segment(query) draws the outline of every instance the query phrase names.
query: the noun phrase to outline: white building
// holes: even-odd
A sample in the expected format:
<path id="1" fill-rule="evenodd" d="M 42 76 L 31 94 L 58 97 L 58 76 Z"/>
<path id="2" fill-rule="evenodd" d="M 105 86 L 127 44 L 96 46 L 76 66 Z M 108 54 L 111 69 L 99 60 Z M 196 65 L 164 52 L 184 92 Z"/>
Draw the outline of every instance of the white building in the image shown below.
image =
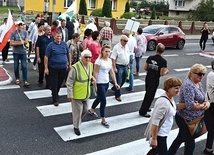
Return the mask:
<path id="1" fill-rule="evenodd" d="M 170 0 L 169 3 L 169 17 L 179 18 L 183 17 L 187 17 L 189 13 L 191 10 L 195 10 L 198 6 L 198 4 L 202 1 L 200 0 Z"/>

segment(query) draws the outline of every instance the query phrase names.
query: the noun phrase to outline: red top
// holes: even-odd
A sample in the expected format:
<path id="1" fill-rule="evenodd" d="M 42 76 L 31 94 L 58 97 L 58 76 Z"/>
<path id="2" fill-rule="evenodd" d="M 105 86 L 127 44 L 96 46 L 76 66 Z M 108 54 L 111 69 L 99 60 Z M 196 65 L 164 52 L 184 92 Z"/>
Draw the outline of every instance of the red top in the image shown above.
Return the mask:
<path id="1" fill-rule="evenodd" d="M 96 59 L 98 58 L 101 51 L 101 46 L 98 42 L 97 44 L 94 42 L 93 42 L 89 45 L 88 49 L 91 51 L 92 55 L 91 62 L 94 63 L 95 63 Z"/>

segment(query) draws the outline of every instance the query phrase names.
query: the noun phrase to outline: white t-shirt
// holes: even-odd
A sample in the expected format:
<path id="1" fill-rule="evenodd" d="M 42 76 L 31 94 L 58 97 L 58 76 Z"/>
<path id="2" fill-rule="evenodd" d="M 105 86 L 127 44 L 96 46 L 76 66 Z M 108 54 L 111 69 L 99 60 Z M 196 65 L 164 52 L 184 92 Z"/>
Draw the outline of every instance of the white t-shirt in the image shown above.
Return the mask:
<path id="1" fill-rule="evenodd" d="M 174 101 L 173 99 L 172 105 L 173 103 L 173 108 L 172 106 L 168 99 L 161 97 L 154 103 L 157 104 L 161 104 L 162 106 L 166 106 L 166 104 L 168 104 L 167 107 L 170 107 L 169 114 L 166 119 L 165 121 L 160 128 L 158 134 L 158 136 L 168 136 L 168 135 L 171 130 L 173 123 L 173 116 L 175 116 L 176 112 L 176 106 Z"/>
<path id="2" fill-rule="evenodd" d="M 130 55 L 134 55 L 134 49 L 137 48 L 137 43 L 135 38 L 131 35 L 130 35 L 128 39 L 127 45 L 128 45 L 130 51 Z"/>
<path id="3" fill-rule="evenodd" d="M 108 83 L 109 81 L 109 72 L 112 67 L 112 62 L 110 58 L 109 57 L 107 61 L 106 61 L 102 59 L 98 58 L 97 60 L 96 58 L 95 64 L 99 66 L 99 70 L 98 70 L 96 82 L 97 84 L 101 84 Z"/>

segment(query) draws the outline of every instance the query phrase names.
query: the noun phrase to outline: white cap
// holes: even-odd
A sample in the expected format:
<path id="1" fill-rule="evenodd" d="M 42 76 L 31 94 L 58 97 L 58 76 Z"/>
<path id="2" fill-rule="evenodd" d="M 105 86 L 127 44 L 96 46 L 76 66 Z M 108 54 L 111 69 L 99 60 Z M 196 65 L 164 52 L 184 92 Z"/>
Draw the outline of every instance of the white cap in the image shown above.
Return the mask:
<path id="1" fill-rule="evenodd" d="M 133 20 L 136 20 L 136 18 L 134 17 L 130 18 Z"/>
<path id="2" fill-rule="evenodd" d="M 16 21 L 15 24 L 16 25 L 20 24 L 24 24 L 24 22 L 20 20 L 18 21 Z"/>

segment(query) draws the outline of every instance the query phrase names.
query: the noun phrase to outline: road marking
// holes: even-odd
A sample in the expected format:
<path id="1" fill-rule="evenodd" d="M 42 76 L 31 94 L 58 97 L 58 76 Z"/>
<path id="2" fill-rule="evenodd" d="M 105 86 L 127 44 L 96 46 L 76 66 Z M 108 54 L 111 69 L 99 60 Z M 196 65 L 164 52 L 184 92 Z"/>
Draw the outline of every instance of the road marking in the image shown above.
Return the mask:
<path id="1" fill-rule="evenodd" d="M 173 54 L 169 55 L 163 55 L 164 57 L 168 57 L 179 56 L 177 54 Z"/>
<path id="2" fill-rule="evenodd" d="M 73 130 L 73 125 L 69 125 L 58 127 L 54 127 L 54 129 L 64 141 L 66 141 L 78 139 L 87 137 L 101 134 L 119 130 L 131 127 L 148 123 L 149 119 L 141 116 L 140 117 L 138 112 L 131 112 L 133 113 L 124 114 L 106 118 L 110 126 L 109 130 L 101 125 L 101 120 L 99 119 L 94 120 L 90 121 L 84 122 L 81 124 L 80 129 L 81 135 L 79 136 L 76 135 Z"/>
<path id="3" fill-rule="evenodd" d="M 0 86 L 0 90 L 11 89 L 16 89 L 21 87 L 18 85 L 3 85 L 5 86 Z"/>
<path id="4" fill-rule="evenodd" d="M 70 102 L 66 102 L 64 103 L 60 103 L 57 107 L 53 105 L 54 104 L 41 106 L 36 107 L 44 117 L 53 116 L 57 115 L 71 113 L 72 111 L 71 104 Z M 145 91 L 141 91 L 141 92 L 130 93 L 126 94 L 122 94 L 121 99 L 122 97 L 122 101 L 120 102 L 116 101 L 114 96 L 110 96 L 105 99 L 107 99 L 107 103 L 106 105 L 107 107 L 119 105 L 125 104 L 133 102 L 138 102 L 143 100 L 145 93 Z M 155 98 L 157 98 L 161 96 L 164 92 L 164 90 L 162 89 L 157 89 L 155 96 Z M 90 108 L 93 103 L 94 99 L 89 99 L 89 106 Z M 97 108 L 99 108 L 100 104 L 99 104 Z"/>
<path id="5" fill-rule="evenodd" d="M 24 92 L 26 96 L 30 99 L 37 99 L 50 97 L 52 96 L 51 94 L 51 90 L 47 89 L 43 90 L 39 90 L 31 91 L 26 91 Z M 134 82 L 134 86 L 144 85 L 145 83 L 145 82 L 139 79 L 135 79 Z M 67 95 L 67 88 L 61 88 L 59 92 L 59 96 Z M 130 84 L 126 82 L 126 84 L 125 82 L 122 88 L 128 87 L 129 85 Z M 113 86 L 110 84 L 108 89 L 109 89 Z"/>
<path id="6" fill-rule="evenodd" d="M 150 146 L 149 148 L 149 142 L 144 138 L 139 140 L 138 140 L 127 143 L 113 147 L 106 149 L 98 151 L 91 153 L 85 154 L 88 155 L 118 155 L 122 154 L 135 155 L 146 155 L 151 148 Z M 175 138 L 176 138 L 178 133 L 178 129 L 173 129 L 175 130 L 171 130 L 167 138 L 167 146 L 170 147 L 170 146 Z M 207 134 L 205 134 L 195 139 L 195 142 L 198 142 L 206 139 L 207 138 Z M 183 147 L 184 146 L 183 142 L 182 145 L 179 147 Z"/>
<path id="7" fill-rule="evenodd" d="M 199 53 L 187 53 L 184 55 L 191 55 L 189 56 L 194 55 L 199 55 Z"/>

